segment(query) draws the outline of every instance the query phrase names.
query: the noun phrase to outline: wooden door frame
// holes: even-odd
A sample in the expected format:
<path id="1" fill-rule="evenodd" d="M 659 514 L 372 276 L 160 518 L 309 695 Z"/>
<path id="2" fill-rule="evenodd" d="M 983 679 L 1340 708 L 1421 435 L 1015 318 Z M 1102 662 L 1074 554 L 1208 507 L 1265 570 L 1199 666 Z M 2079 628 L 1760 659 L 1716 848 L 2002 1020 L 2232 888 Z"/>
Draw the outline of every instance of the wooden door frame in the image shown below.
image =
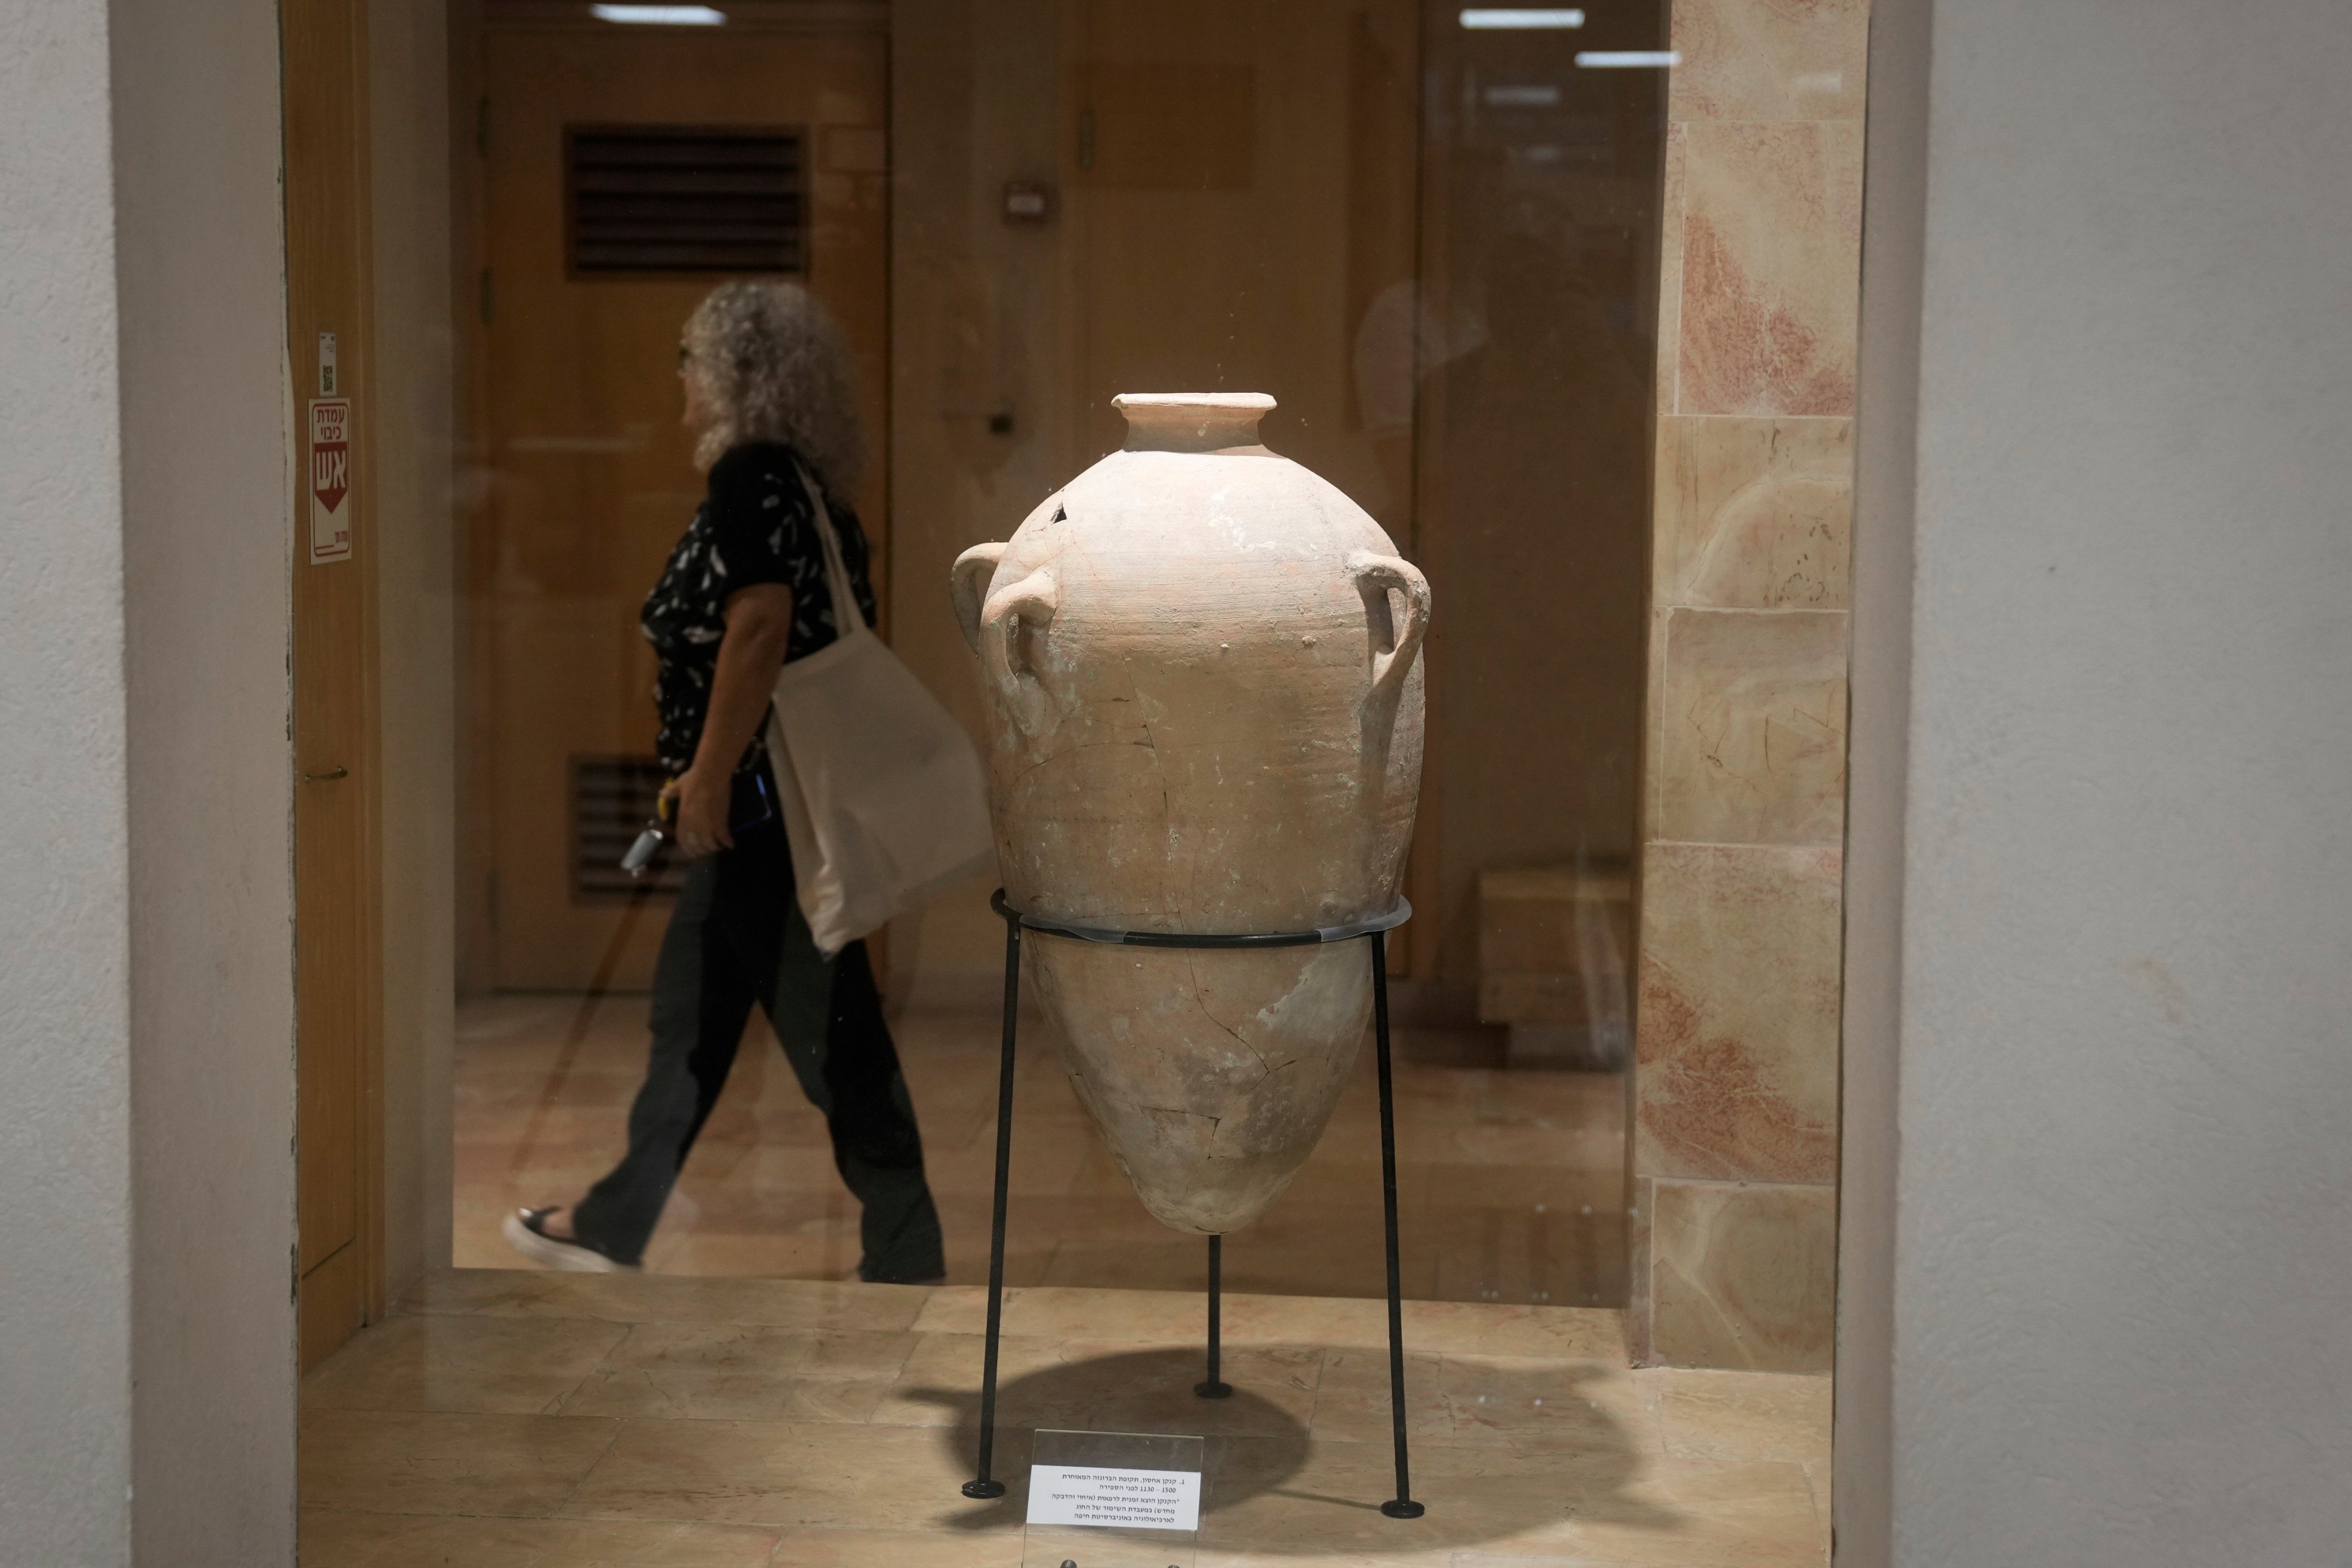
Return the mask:
<path id="1" fill-rule="evenodd" d="M 341 167 L 337 175 L 352 183 L 351 231 L 334 237 L 348 247 L 356 280 L 352 317 L 338 343 L 339 390 L 348 385 L 352 401 L 352 557 L 345 565 L 359 577 L 359 624 L 353 630 L 362 676 L 352 780 L 359 795 L 360 838 L 356 931 L 356 1206 L 354 1233 L 361 1323 L 377 1321 L 385 1314 L 383 922 L 380 660 L 377 553 L 375 375 L 368 27 L 368 0 L 349 0 L 351 47 L 346 57 L 311 59 L 301 55 L 304 34 L 283 24 L 286 10 L 332 0 L 281 0 L 282 74 L 315 73 L 349 96 L 352 135 L 346 146 L 302 150 Z M 331 255 L 306 251 L 291 204 L 298 198 L 292 173 L 300 153 L 290 142 L 284 148 L 284 242 L 289 331 L 285 371 L 289 409 L 297 411 L 289 468 L 289 648 L 296 646 L 293 585 L 311 564 L 305 558 L 309 524 L 307 426 L 299 413 L 316 392 L 310 295 L 322 285 Z M 299 733 L 289 725 L 289 772 L 299 770 Z M 299 864 L 291 868 L 297 931 L 302 919 Z"/>

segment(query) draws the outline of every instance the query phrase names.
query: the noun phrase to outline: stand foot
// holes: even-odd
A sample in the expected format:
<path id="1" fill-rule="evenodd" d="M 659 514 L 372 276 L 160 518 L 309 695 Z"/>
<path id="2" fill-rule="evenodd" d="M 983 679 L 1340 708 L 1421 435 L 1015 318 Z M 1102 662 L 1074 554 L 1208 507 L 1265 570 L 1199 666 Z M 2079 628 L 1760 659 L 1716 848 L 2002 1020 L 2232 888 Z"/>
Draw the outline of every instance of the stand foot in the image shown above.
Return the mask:
<path id="1" fill-rule="evenodd" d="M 994 1479 L 974 1479 L 961 1484 L 961 1494 L 970 1499 L 985 1500 L 1000 1498 L 1005 1495 L 1007 1489 L 1005 1482 Z"/>
<path id="2" fill-rule="evenodd" d="M 1414 1519 L 1423 1516 L 1425 1510 L 1423 1503 L 1410 1500 L 1392 1500 L 1381 1504 L 1381 1510 L 1386 1517 L 1401 1520 Z"/>
<path id="3" fill-rule="evenodd" d="M 1206 1399 L 1219 1399 L 1230 1397 L 1234 1391 L 1230 1384 L 1220 1382 L 1204 1382 L 1195 1384 L 1194 1391 L 1197 1396 Z"/>

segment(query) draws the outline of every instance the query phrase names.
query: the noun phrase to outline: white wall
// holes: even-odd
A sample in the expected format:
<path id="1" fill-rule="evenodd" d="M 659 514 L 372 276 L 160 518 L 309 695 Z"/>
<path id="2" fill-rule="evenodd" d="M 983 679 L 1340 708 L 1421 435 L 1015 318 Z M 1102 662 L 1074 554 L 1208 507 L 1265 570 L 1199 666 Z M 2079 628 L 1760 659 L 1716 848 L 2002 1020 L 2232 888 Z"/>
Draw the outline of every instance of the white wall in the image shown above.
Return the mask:
<path id="1" fill-rule="evenodd" d="M 1883 0 L 1880 43 L 1927 67 L 1924 121 L 1876 109 L 1895 83 L 1874 65 L 1870 204 L 1885 216 L 1927 184 L 1912 261 L 1900 240 L 1867 257 L 1865 292 L 1918 288 L 1916 419 L 1900 392 L 1902 311 L 1871 314 L 1856 555 L 1898 570 L 1857 573 L 1855 906 L 1900 912 L 1900 942 L 1856 943 L 1848 1058 L 1893 1104 L 1897 1137 L 1847 1166 L 1850 1188 L 1891 1181 L 1893 1254 L 1881 1324 L 1892 1350 L 1882 1535 L 1870 1537 L 1867 1466 L 1841 1458 L 1842 1555 L 1903 1564 L 2343 1565 L 2352 1534 L 2352 37 L 2340 0 L 2222 6 L 2188 1 Z M 1885 809 L 1892 757 L 1900 860 L 1864 831 L 1864 795 Z M 1900 557 L 1915 549 L 1903 679 Z M 1872 1413 L 1849 1403 L 1842 1443 L 1866 1440 Z M 1850 1331 L 1842 1372 L 1868 1351 Z"/>
<path id="2" fill-rule="evenodd" d="M 291 1562 L 293 1489 L 290 835 L 287 745 L 287 486 L 275 12 L 232 0 L 119 0 L 110 8 L 0 1 L 0 1563 L 84 1565 L 140 1562 L 235 1565 Z"/>
<path id="3" fill-rule="evenodd" d="M 0 1563 L 98 1564 L 128 1561 L 131 1450 L 130 1005 L 121 512 L 115 403 L 115 316 L 106 16 L 102 7 L 0 0 Z"/>
<path id="4" fill-rule="evenodd" d="M 293 1159 L 289 493 L 277 14 L 247 0 L 115 0 L 111 8 L 129 725 L 134 1164 L 134 1550 L 140 1563 L 237 1565 L 291 1562 L 293 1500 Z"/>

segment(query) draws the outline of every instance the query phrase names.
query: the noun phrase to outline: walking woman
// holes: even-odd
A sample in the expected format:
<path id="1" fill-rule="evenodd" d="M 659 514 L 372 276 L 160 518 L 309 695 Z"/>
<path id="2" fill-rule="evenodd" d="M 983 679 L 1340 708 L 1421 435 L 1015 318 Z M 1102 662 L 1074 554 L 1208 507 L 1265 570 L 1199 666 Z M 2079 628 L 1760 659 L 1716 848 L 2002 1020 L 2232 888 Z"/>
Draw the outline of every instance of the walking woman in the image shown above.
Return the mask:
<path id="1" fill-rule="evenodd" d="M 862 453 L 851 370 L 840 335 L 811 296 L 790 283 L 733 282 L 713 290 L 687 322 L 679 353 L 687 426 L 694 431 L 709 491 L 646 603 L 641 627 L 657 655 L 658 756 L 669 772 L 677 847 L 691 861 L 656 964 L 647 1075 L 629 1113 L 627 1154 L 575 1205 L 521 1209 L 505 1221 L 505 1237 L 523 1255 L 559 1269 L 636 1268 L 686 1156 L 721 1091 L 754 1003 L 765 1010 L 803 1090 L 826 1117 L 839 1174 L 863 1205 L 861 1280 L 926 1283 L 944 1275 L 939 1219 L 924 1174 L 919 1131 L 862 941 L 828 961 L 814 945 L 801 910 L 763 731 L 779 666 L 828 646 L 836 635 L 817 514 L 801 470 L 822 489 L 855 596 L 869 626 L 876 617 L 866 542 L 847 501 Z"/>

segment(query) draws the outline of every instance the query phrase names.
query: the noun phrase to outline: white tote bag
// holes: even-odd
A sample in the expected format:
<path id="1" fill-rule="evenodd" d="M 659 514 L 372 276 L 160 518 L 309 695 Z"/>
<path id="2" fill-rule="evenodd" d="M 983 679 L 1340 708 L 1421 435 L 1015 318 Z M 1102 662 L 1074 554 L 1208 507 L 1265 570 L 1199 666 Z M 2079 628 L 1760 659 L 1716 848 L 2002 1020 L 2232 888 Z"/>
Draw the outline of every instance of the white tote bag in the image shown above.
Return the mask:
<path id="1" fill-rule="evenodd" d="M 811 500 L 823 547 L 837 637 L 825 647 L 783 665 L 773 692 L 768 739 L 802 910 L 818 948 L 829 956 L 951 884 L 993 867 L 994 846 L 981 763 L 964 730 L 866 625 L 849 585 L 823 494 L 803 468 L 799 477 Z"/>

